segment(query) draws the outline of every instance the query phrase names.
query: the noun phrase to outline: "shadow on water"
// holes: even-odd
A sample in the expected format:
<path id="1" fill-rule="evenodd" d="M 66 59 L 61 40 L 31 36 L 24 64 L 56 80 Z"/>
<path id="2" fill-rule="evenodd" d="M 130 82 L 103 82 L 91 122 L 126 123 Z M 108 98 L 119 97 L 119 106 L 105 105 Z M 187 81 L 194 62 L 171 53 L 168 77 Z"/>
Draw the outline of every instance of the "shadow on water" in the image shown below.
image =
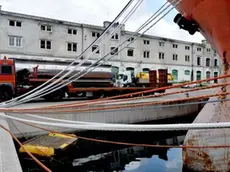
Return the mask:
<path id="1" fill-rule="evenodd" d="M 163 172 L 182 172 L 183 165 L 181 149 L 165 148 L 138 147 L 124 146 L 104 143 L 94 142 L 79 139 L 74 147 L 71 148 L 64 157 L 58 158 L 58 160 L 54 159 L 43 159 L 42 162 L 46 164 L 51 169 L 56 172 L 99 171 L 127 171 L 148 172 L 152 171 Z M 86 132 L 79 132 L 75 135 L 105 140 L 135 143 L 155 144 L 164 145 L 182 145 L 187 131 L 165 132 L 102 132 L 88 131 Z M 24 172 L 31 172 L 44 171 L 39 166 L 27 157 L 20 158 L 21 164 Z M 148 122 L 148 124 L 158 123 L 191 123 L 194 119 L 196 115 L 192 115 L 185 118 L 170 119 L 166 121 Z"/>

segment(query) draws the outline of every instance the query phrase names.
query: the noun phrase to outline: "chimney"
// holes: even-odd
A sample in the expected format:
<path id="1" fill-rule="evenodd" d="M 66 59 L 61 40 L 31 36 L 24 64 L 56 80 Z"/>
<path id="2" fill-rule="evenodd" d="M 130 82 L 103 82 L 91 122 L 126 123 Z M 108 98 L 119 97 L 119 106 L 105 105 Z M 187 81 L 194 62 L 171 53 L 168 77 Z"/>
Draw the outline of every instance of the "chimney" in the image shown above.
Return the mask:
<path id="1" fill-rule="evenodd" d="M 2 6 L 0 4 L 0 12 L 2 10 Z"/>

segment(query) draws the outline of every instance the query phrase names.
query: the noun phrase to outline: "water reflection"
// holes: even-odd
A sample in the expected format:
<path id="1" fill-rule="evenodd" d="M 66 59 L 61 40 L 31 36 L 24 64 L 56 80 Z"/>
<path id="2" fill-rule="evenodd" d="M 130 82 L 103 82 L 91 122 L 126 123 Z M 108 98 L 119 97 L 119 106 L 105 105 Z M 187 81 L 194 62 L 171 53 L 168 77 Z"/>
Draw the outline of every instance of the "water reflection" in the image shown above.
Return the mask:
<path id="1" fill-rule="evenodd" d="M 180 172 L 185 171 L 182 166 L 182 156 L 181 149 L 174 149 L 142 147 L 132 147 L 87 141 L 79 139 L 74 148 L 66 152 L 65 155 L 42 161 L 54 172 L 65 172 L 106 171 L 143 172 L 157 171 L 158 172 Z M 75 135 L 104 140 L 113 140 L 119 142 L 130 142 L 130 143 L 160 145 L 182 145 L 187 131 L 165 132 L 102 132 L 89 131 L 77 133 Z M 21 158 L 19 155 L 24 172 L 38 172 L 43 171 L 33 160 L 26 158 Z M 195 114 L 190 117 L 187 116 L 183 118 L 153 122 L 149 122 L 149 124 L 159 123 L 190 123 L 195 119 Z"/>
<path id="2" fill-rule="evenodd" d="M 155 170 L 160 172 L 177 171 L 177 172 L 182 170 L 182 164 L 181 149 L 154 148 L 144 147 L 130 147 L 108 152 L 97 154 L 82 158 L 78 158 L 73 161 L 73 165 L 74 171 L 131 171 L 129 172 L 138 171 L 151 171 Z M 155 142 L 155 144 L 177 145 L 182 143 L 184 139 L 185 135 L 175 136 L 172 138 L 168 138 L 159 142 Z"/>

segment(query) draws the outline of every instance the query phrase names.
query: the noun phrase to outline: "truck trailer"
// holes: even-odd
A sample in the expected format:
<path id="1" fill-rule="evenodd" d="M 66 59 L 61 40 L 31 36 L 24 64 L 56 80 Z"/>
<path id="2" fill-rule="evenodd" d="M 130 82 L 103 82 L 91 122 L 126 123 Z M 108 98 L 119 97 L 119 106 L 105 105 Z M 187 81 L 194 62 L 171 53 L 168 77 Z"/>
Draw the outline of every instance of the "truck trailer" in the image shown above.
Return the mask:
<path id="1" fill-rule="evenodd" d="M 69 97 L 85 97 L 89 99 L 95 99 L 104 97 L 113 96 L 129 93 L 139 92 L 140 91 L 149 90 L 154 88 L 163 87 L 168 85 L 167 80 L 167 71 L 159 70 L 159 81 L 157 84 L 157 71 L 149 71 L 149 83 L 148 87 L 137 86 L 131 87 L 122 87 L 116 84 L 116 80 L 115 76 L 112 72 L 100 71 L 93 71 L 83 76 L 77 80 L 47 95 L 42 97 L 46 100 L 51 101 L 60 101 L 64 98 Z M 53 69 L 39 70 L 39 65 L 32 70 L 26 69 L 21 69 L 17 71 L 15 67 L 15 60 L 4 57 L 4 59 L 0 59 L 0 102 L 6 101 L 24 94 L 36 88 L 47 81 L 60 72 L 60 70 Z M 64 78 L 65 79 L 69 78 L 74 75 L 72 73 Z M 159 91 L 164 92 L 165 90 Z"/>

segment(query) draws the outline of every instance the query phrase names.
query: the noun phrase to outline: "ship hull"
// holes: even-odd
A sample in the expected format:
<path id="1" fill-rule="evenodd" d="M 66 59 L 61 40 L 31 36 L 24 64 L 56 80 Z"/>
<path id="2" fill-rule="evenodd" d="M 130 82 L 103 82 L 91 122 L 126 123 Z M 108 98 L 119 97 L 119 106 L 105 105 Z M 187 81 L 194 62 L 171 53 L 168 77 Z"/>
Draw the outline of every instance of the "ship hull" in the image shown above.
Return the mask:
<path id="1" fill-rule="evenodd" d="M 222 74 L 230 74 L 229 66 L 230 58 L 230 0 L 184 0 L 176 7 L 179 12 L 184 16 L 194 20 L 199 26 L 200 33 L 205 37 L 217 52 L 221 58 L 223 63 Z M 193 149 L 183 149 L 183 160 L 185 169 L 199 172 L 204 171 L 214 171 L 223 172 L 230 171 L 230 149 L 228 148 L 211 149 L 207 148 L 197 149 Z M 230 129 L 213 129 L 209 130 L 198 130 L 188 131 L 184 143 L 185 146 L 202 146 L 225 145 L 229 145 L 230 141 Z M 207 104 L 199 114 L 193 123 L 205 123 L 226 122 L 230 122 L 230 114 L 229 116 L 230 102 L 226 102 L 222 103 L 217 103 Z M 230 92 L 230 87 L 224 87 L 218 91 L 221 92 Z M 229 78 L 223 80 L 220 82 L 229 82 L 230 80 Z M 219 97 L 219 99 L 229 98 L 229 96 L 224 97 Z M 173 0 L 168 0 L 171 2 Z"/>

